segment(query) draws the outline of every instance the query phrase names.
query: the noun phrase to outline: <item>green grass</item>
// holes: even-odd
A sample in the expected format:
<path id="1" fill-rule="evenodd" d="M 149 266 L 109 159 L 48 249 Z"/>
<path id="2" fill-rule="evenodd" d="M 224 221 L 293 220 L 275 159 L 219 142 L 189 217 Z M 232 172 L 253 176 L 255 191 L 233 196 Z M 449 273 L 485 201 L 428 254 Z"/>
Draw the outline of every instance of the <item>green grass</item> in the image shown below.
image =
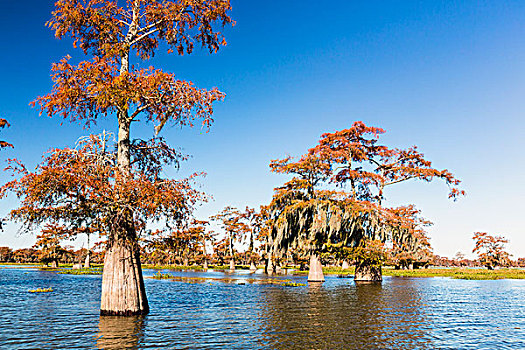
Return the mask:
<path id="1" fill-rule="evenodd" d="M 34 290 L 30 290 L 27 292 L 34 293 L 43 293 L 52 292 L 53 290 L 52 288 L 40 289 L 42 288 L 38 288 Z"/>
<path id="2" fill-rule="evenodd" d="M 101 275 L 102 273 L 102 267 L 97 267 L 93 268 L 73 269 L 64 269 L 59 271 L 58 273 L 60 274 L 81 275 Z"/>
<path id="3" fill-rule="evenodd" d="M 42 265 L 43 264 L 37 263 L 25 263 L 7 262 L 1 262 L 0 265 L 9 265 L 14 267 L 18 266 L 27 267 L 38 267 Z"/>
<path id="4" fill-rule="evenodd" d="M 355 270 L 353 266 L 348 269 L 343 269 L 340 267 L 323 267 L 323 273 L 327 275 L 335 275 L 350 274 L 354 275 Z M 309 270 L 303 271 L 296 270 L 292 272 L 295 275 L 308 275 Z"/>
<path id="5" fill-rule="evenodd" d="M 447 277 L 456 279 L 479 280 L 515 279 L 525 279 L 525 270 L 521 269 L 499 269 L 495 270 L 463 268 L 435 268 L 408 270 L 396 270 L 390 267 L 383 267 L 382 271 L 383 276 L 406 277 L 419 277 L 423 278 L 434 277 Z M 344 270 L 337 267 L 324 267 L 322 272 L 326 275 L 353 275 L 355 271 L 354 267 Z M 293 273 L 297 275 L 307 275 L 309 271 L 294 271 Z"/>
<path id="6" fill-rule="evenodd" d="M 170 270 L 203 270 L 202 266 L 197 265 L 191 266 L 171 265 L 162 265 L 146 264 L 142 264 L 142 268 L 146 269 L 165 270 L 165 269 Z"/>
<path id="7" fill-rule="evenodd" d="M 456 279 L 479 280 L 515 279 L 525 279 L 525 270 L 515 269 L 502 269 L 492 270 L 484 269 L 452 268 L 448 269 L 442 268 L 433 268 L 413 270 L 399 270 L 384 268 L 383 272 L 383 276 L 409 277 L 448 277 Z"/>
<path id="8" fill-rule="evenodd" d="M 293 287 L 306 286 L 306 284 L 293 282 L 284 282 L 286 283 L 282 283 L 281 285 L 287 287 Z"/>
<path id="9" fill-rule="evenodd" d="M 516 279 L 525 279 L 525 269 L 508 268 L 493 270 L 483 269 L 461 268 L 434 268 L 410 270 L 396 270 L 391 267 L 382 267 L 383 276 L 406 277 L 419 277 L 423 278 L 434 277 L 447 277 L 456 279 L 477 280 Z M 57 271 L 64 274 L 86 275 L 101 274 L 103 264 L 94 264 L 92 269 L 88 269 L 75 270 L 69 269 L 62 269 L 67 266 L 71 266 L 71 264 L 61 264 L 59 268 L 44 267 L 40 264 L 28 263 L 29 264 L 6 263 L 2 263 L 2 265 L 9 265 L 14 268 L 19 267 L 27 267 L 38 268 L 45 271 Z M 184 270 L 188 269 L 195 270 L 202 270 L 202 266 L 155 265 L 142 264 L 143 268 L 162 270 L 164 269 L 179 270 Z M 352 276 L 355 272 L 354 266 L 344 270 L 339 267 L 324 267 L 322 272 L 326 275 L 333 275 Z M 229 265 L 221 266 L 211 266 L 210 264 L 209 269 L 225 270 L 229 270 Z M 308 271 L 293 270 L 293 275 L 307 275 Z M 240 265 L 236 265 L 237 269 L 249 268 L 248 266 Z M 173 275 L 164 274 L 166 277 L 162 279 L 172 279 Z M 257 268 L 264 268 L 260 266 Z"/>
<path id="10" fill-rule="evenodd" d="M 164 274 L 159 271 L 153 275 L 152 278 L 155 279 L 160 279 L 158 280 L 167 279 L 172 279 L 176 277 L 170 274 Z"/>
<path id="11" fill-rule="evenodd" d="M 142 264 L 142 268 L 146 269 L 163 270 L 203 270 L 202 265 L 193 265 L 189 266 L 177 265 L 164 265 L 146 264 Z M 208 265 L 208 270 L 229 270 L 230 266 L 229 265 Z M 237 269 L 246 270 L 250 269 L 248 265 L 236 265 L 235 268 Z"/>

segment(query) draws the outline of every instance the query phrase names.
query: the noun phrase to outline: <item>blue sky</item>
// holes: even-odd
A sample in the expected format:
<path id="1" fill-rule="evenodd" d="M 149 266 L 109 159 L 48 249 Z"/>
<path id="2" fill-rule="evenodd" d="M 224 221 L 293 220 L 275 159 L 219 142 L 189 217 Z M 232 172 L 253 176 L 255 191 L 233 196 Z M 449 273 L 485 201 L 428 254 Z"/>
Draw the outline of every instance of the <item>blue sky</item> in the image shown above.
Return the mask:
<path id="1" fill-rule="evenodd" d="M 405 183 L 387 192 L 390 205 L 415 203 L 434 224 L 429 230 L 435 253 L 452 257 L 458 250 L 469 254 L 473 247 L 471 238 L 474 231 L 485 231 L 506 236 L 510 241 L 509 249 L 515 258 L 525 256 L 524 214 L 525 130 L 525 3 L 521 1 L 331 1 L 328 7 L 324 2 L 306 0 L 260 1 L 231 0 L 236 27 L 226 30 L 228 45 L 215 55 L 200 52 L 182 57 L 160 54 L 149 63 L 192 81 L 198 86 L 208 88 L 216 86 L 227 94 L 226 101 L 215 105 L 215 122 L 208 134 L 199 129 L 164 128 L 162 136 L 194 156 L 175 177 L 195 171 L 207 171 L 201 187 L 215 198 L 196 214 L 203 219 L 227 205 L 256 207 L 271 200 L 273 189 L 288 178 L 269 173 L 269 160 L 289 155 L 300 155 L 315 144 L 321 134 L 349 127 L 356 120 L 387 129 L 384 142 L 401 148 L 416 144 L 437 168 L 448 168 L 462 180 L 468 196 L 454 203 L 447 199 L 447 187 L 441 183 Z M 56 118 L 38 117 L 38 111 L 29 107 L 29 101 L 51 90 L 50 65 L 69 53 L 76 60 L 84 59 L 82 53 L 73 49 L 69 40 L 56 40 L 44 24 L 50 17 L 54 1 L 0 1 L 1 57 L 0 116 L 9 119 L 13 127 L 0 133 L 1 137 L 13 143 L 16 149 L 0 152 L 0 160 L 15 156 L 33 166 L 48 148 L 71 145 L 82 135 L 117 129 L 113 118 L 102 119 L 90 131 Z M 10 223 L 5 232 L 0 234 L 0 244 L 26 248 L 34 242 L 34 235 L 16 235 L 16 226 Z M 133 136 L 150 136 L 153 131 L 152 125 L 136 123 L 132 130 Z M 0 217 L 17 202 L 10 197 L 0 203 Z M 6 174 L 0 174 L 0 181 L 8 180 Z"/>

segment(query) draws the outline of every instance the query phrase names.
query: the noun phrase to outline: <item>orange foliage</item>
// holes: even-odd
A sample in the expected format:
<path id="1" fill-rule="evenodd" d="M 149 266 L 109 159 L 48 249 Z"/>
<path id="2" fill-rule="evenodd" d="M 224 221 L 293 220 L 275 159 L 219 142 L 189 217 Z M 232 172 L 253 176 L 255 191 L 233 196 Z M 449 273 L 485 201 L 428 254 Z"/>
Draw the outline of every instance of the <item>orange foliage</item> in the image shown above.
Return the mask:
<path id="1" fill-rule="evenodd" d="M 54 86 L 51 93 L 32 102 L 40 105 L 41 113 L 45 112 L 50 116 L 58 113 L 72 121 L 81 121 L 88 126 L 99 117 L 117 112 L 120 123 L 128 124 L 142 113 L 146 114 L 148 120 L 156 122 L 157 134 L 168 120 L 180 125 L 192 125 L 195 118 L 202 119 L 203 126 L 209 126 L 212 121 L 212 103 L 225 97 L 216 88 L 209 90 L 195 88 L 192 83 L 176 79 L 174 75 L 154 68 L 142 69 L 130 64 L 130 53 L 135 52 L 141 61 L 153 56 L 160 43 L 164 42 L 172 53 L 175 48 L 179 54 L 191 53 L 196 42 L 211 52 L 215 52 L 226 43 L 221 32 L 214 29 L 216 22 L 223 26 L 234 23 L 228 13 L 232 8 L 228 0 L 161 1 L 155 0 L 127 0 L 123 8 L 114 1 L 104 0 L 58 0 L 52 19 L 46 24 L 54 30 L 57 39 L 68 35 L 72 37 L 75 47 L 80 47 L 85 53 L 93 56 L 92 60 L 73 65 L 69 63 L 71 57 L 67 56 L 52 67 Z"/>
<path id="2" fill-rule="evenodd" d="M 473 249 L 473 253 L 477 253 L 480 261 L 484 265 L 488 268 L 491 269 L 498 266 L 509 266 L 510 262 L 509 255 L 504 249 L 504 245 L 509 241 L 501 236 L 492 236 L 485 232 L 475 232 L 473 238 L 475 242 L 475 248 Z"/>
<path id="3" fill-rule="evenodd" d="M 351 128 L 322 135 L 318 144 L 299 159 L 295 160 L 291 157 L 271 161 L 270 166 L 272 172 L 290 174 L 294 177 L 277 189 L 273 199 L 266 211 L 266 224 L 269 228 L 269 238 L 272 249 L 281 251 L 291 247 L 309 250 L 321 250 L 325 244 L 348 245 L 357 246 L 363 238 L 392 242 L 394 255 L 409 253 L 412 259 L 430 259 L 430 246 L 424 228 L 432 223 L 419 217 L 419 211 L 412 205 L 390 208 L 382 205 L 385 187 L 391 185 L 413 179 L 429 182 L 436 178 L 442 179 L 450 188 L 449 198 L 455 198 L 465 193 L 458 188 L 460 182 L 447 170 L 437 170 L 414 146 L 406 150 L 388 147 L 379 143 L 380 136 L 386 131 L 380 128 L 367 126 L 362 122 L 355 122 Z M 330 185 L 336 185 L 344 190 L 330 189 Z M 348 185 L 349 191 L 343 189 Z M 305 241 L 299 244 L 298 239 Z"/>
<path id="4" fill-rule="evenodd" d="M 120 229 L 121 220 L 130 210 L 134 213 L 132 222 L 127 224 L 143 230 L 148 222 L 161 220 L 180 225 L 190 219 L 195 205 L 207 198 L 204 194 L 191 188 L 191 184 L 199 174 L 195 174 L 186 179 L 180 180 L 163 179 L 161 175 L 162 167 L 178 160 L 178 153 L 167 146 L 162 139 L 154 139 L 144 143 L 138 142 L 139 147 L 132 147 L 132 176 L 124 178 L 119 175 L 115 152 L 106 151 L 109 135 L 91 136 L 79 141 L 76 148 L 52 149 L 44 158 L 43 162 L 32 172 L 26 172 L 23 177 L 3 185 L 2 192 L 9 190 L 15 193 L 21 200 L 20 207 L 11 211 L 10 217 L 26 224 L 26 228 L 31 229 L 32 225 L 50 222 L 58 222 L 65 223 L 63 229 L 74 235 L 81 233 L 96 233 L 103 235 Z M 145 156 L 136 157 L 140 154 Z"/>
<path id="5" fill-rule="evenodd" d="M 7 120 L 0 118 L 0 129 L 3 128 L 9 127 L 10 125 L 7 121 Z M 13 145 L 5 141 L 0 140 L 0 149 L 8 147 L 13 147 Z"/>

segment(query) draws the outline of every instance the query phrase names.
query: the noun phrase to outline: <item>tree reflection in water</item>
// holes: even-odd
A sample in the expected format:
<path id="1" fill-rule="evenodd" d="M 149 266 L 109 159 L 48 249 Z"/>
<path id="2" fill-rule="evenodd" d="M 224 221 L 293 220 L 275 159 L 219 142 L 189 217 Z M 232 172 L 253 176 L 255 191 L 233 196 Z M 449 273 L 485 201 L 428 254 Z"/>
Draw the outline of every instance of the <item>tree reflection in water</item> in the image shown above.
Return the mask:
<path id="1" fill-rule="evenodd" d="M 383 348 L 410 349 L 433 348 L 428 332 L 429 322 L 421 311 L 423 307 L 418 287 L 409 279 L 399 279 L 386 284 L 376 283 L 364 283 L 356 284 L 352 282 L 346 285 L 334 287 L 309 283 L 307 292 L 298 288 L 276 288 L 265 294 L 261 302 L 261 347 L 268 347 L 274 349 L 374 349 Z"/>
<path id="2" fill-rule="evenodd" d="M 137 349 L 143 339 L 144 329 L 144 317 L 140 316 L 131 316 L 127 317 L 117 316 L 100 316 L 99 325 L 99 331 L 97 341 L 97 347 L 100 349 Z"/>

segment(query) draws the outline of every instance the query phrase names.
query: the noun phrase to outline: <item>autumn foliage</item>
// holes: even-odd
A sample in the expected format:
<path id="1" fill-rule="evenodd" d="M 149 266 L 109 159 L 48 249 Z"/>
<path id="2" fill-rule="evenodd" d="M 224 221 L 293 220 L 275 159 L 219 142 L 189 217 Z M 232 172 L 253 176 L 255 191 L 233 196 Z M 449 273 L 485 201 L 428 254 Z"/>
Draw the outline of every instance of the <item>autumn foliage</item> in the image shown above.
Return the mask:
<path id="1" fill-rule="evenodd" d="M 61 241 L 70 238 L 69 232 L 58 225 L 52 224 L 47 224 L 42 230 L 40 235 L 37 235 L 37 240 L 32 248 L 38 249 L 38 259 L 45 264 L 47 264 L 51 262 L 58 266 L 58 262 L 67 252 L 61 245 Z"/>
<path id="2" fill-rule="evenodd" d="M 223 99 L 224 95 L 215 88 L 210 90 L 198 89 L 190 82 L 177 79 L 174 74 L 150 67 L 146 69 L 132 63 L 130 53 L 135 53 L 141 61 L 153 57 L 161 43 L 165 43 L 169 52 L 176 50 L 177 54 L 192 53 L 195 43 L 200 44 L 211 52 L 215 52 L 226 43 L 221 32 L 215 29 L 214 23 L 225 25 L 234 23 L 227 13 L 231 8 L 228 0 L 165 1 L 147 0 L 126 0 L 126 7 L 119 7 L 116 2 L 105 0 L 61 0 L 56 2 L 56 9 L 47 25 L 54 30 L 57 38 L 69 36 L 74 40 L 74 46 L 82 49 L 85 54 L 91 54 L 93 59 L 75 64 L 69 63 L 72 57 L 68 56 L 52 66 L 52 78 L 55 84 L 51 93 L 36 100 L 42 111 L 51 116 L 58 114 L 73 121 L 80 121 L 89 125 L 101 116 L 116 113 L 120 124 L 128 124 L 142 114 L 146 114 L 146 119 L 155 122 L 157 134 L 169 120 L 180 125 L 193 125 L 194 119 L 200 119 L 206 127 L 212 122 L 212 102 Z"/>
<path id="3" fill-rule="evenodd" d="M 5 128 L 10 126 L 10 125 L 7 121 L 7 120 L 0 118 L 0 129 Z M 0 149 L 10 147 L 11 147 L 12 149 L 13 145 L 5 141 L 1 140 L 0 141 Z"/>
<path id="4" fill-rule="evenodd" d="M 191 126 L 199 122 L 207 129 L 213 120 L 213 104 L 226 96 L 216 88 L 204 89 L 195 87 L 193 83 L 179 79 L 172 73 L 144 65 L 161 47 L 180 55 L 192 53 L 196 43 L 212 54 L 226 43 L 220 28 L 234 23 L 229 14 L 231 8 L 229 0 L 125 0 L 120 2 L 107 0 L 58 0 L 48 25 L 58 38 L 70 37 L 76 47 L 89 57 L 81 62 L 68 55 L 52 66 L 53 89 L 49 94 L 38 97 L 32 104 L 40 107 L 40 113 L 75 121 L 89 127 L 102 117 L 113 115 L 118 123 L 114 152 L 106 152 L 106 138 L 92 136 L 73 149 L 51 150 L 42 163 L 34 172 L 25 172 L 20 180 L 10 182 L 3 190 L 12 190 L 22 201 L 21 207 L 11 212 L 11 216 L 29 226 L 46 222 L 63 222 L 71 232 L 81 227 L 93 227 L 99 234 L 107 234 L 107 248 L 102 288 L 101 313 L 113 315 L 145 314 L 149 311 L 140 265 L 138 238 L 149 222 L 160 221 L 179 225 L 190 217 L 193 206 L 204 197 L 190 187 L 196 175 L 184 180 L 171 180 L 162 177 L 161 168 L 175 162 L 179 155 L 161 139 L 135 140 L 131 137 L 131 124 L 140 118 L 154 124 L 156 137 L 166 125 Z"/>
<path id="5" fill-rule="evenodd" d="M 218 223 L 224 232 L 221 238 L 215 241 L 214 245 L 214 249 L 218 255 L 231 261 L 235 260 L 236 252 L 234 243 L 243 243 L 247 245 L 248 249 L 244 260 L 251 262 L 256 255 L 254 253 L 255 243 L 258 237 L 257 235 L 258 229 L 257 221 L 258 215 L 253 208 L 246 207 L 245 211 L 241 211 L 234 207 L 227 206 L 219 213 L 210 217 L 211 220 Z"/>
<path id="6" fill-rule="evenodd" d="M 473 238 L 475 242 L 475 248 L 473 249 L 473 253 L 477 253 L 481 263 L 489 269 L 500 266 L 509 266 L 510 262 L 509 255 L 504 249 L 504 245 L 509 241 L 501 236 L 492 236 L 485 232 L 475 232 Z"/>
<path id="7" fill-rule="evenodd" d="M 179 228 L 165 232 L 158 230 L 154 231 L 149 237 L 144 239 L 143 248 L 143 255 L 145 260 L 149 263 L 160 265 L 170 265 L 174 264 L 187 266 L 195 264 L 202 264 L 208 259 L 209 255 L 206 250 L 206 245 L 210 243 L 212 239 L 212 235 L 207 229 L 208 221 L 194 220 Z"/>
<path id="8" fill-rule="evenodd" d="M 455 199 L 465 192 L 459 189 L 460 181 L 447 170 L 436 169 L 415 146 L 407 149 L 391 148 L 378 142 L 385 130 L 368 126 L 361 122 L 355 122 L 350 129 L 323 134 L 318 144 L 297 160 L 289 157 L 271 162 L 270 167 L 273 172 L 293 175 L 292 179 L 277 189 L 269 207 L 266 224 L 270 227 L 270 242 L 272 254 L 283 255 L 290 249 L 302 251 L 304 255 L 313 252 L 322 252 L 327 246 L 356 247 L 365 239 L 392 243 L 397 254 L 408 252 L 413 255 L 424 250 L 430 250 L 424 227 L 431 223 L 420 217 L 420 211 L 411 205 L 393 208 L 384 206 L 385 190 L 392 185 L 411 180 L 429 182 L 435 179 L 442 179 L 449 187 L 449 197 Z"/>
<path id="9" fill-rule="evenodd" d="M 111 134 L 89 136 L 80 140 L 75 148 L 53 149 L 44 158 L 43 162 L 32 172 L 26 172 L 24 176 L 6 184 L 4 188 L 13 192 L 22 200 L 19 208 L 13 210 L 10 214 L 12 218 L 25 224 L 28 230 L 35 225 L 60 222 L 64 224 L 62 230 L 74 235 L 82 233 L 89 227 L 101 236 L 123 228 L 114 225 L 122 223 L 121 219 L 129 212 L 133 212 L 132 222 L 127 223 L 132 227 L 140 229 L 144 232 L 148 222 L 162 219 L 179 225 L 190 219 L 195 204 L 206 199 L 205 195 L 193 189 L 190 184 L 200 174 L 194 174 L 189 178 L 181 180 L 163 179 L 162 172 L 163 166 L 177 164 L 183 156 L 167 146 L 163 140 L 158 138 L 147 141 L 134 142 L 131 148 L 132 170 L 130 177 L 123 178 L 119 173 Z"/>

